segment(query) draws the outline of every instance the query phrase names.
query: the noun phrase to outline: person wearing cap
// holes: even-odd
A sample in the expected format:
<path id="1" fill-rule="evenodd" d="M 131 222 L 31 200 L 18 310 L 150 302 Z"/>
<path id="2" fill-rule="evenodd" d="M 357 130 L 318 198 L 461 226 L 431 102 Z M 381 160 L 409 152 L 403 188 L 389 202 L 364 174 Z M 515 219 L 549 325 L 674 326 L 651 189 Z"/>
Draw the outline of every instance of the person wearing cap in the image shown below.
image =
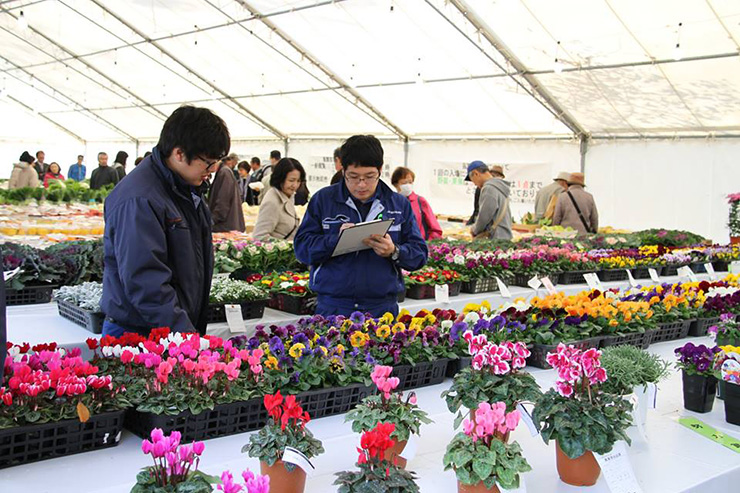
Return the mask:
<path id="1" fill-rule="evenodd" d="M 39 181 L 38 174 L 33 165 L 34 161 L 33 157 L 25 150 L 20 157 L 18 163 L 15 163 L 11 175 L 9 182 L 9 189 L 27 188 L 25 187 L 35 188 L 39 186 Z"/>
<path id="2" fill-rule="evenodd" d="M 584 190 L 585 184 L 585 177 L 583 173 L 572 173 L 568 181 L 568 190 L 560 194 L 555 209 L 553 220 L 553 225 L 559 225 L 565 227 L 570 227 L 578 231 L 578 236 L 583 236 L 587 234 L 595 234 L 598 230 L 598 211 L 593 196 Z"/>
<path id="3" fill-rule="evenodd" d="M 535 198 L 535 220 L 539 221 L 543 219 L 551 219 L 554 213 L 554 209 L 560 194 L 568 188 L 568 181 L 570 177 L 570 173 L 564 172 L 560 172 L 552 183 L 540 189 Z"/>
<path id="4" fill-rule="evenodd" d="M 510 210 L 510 183 L 504 180 L 505 176 L 501 166 L 494 166 L 490 171 L 486 164 L 481 161 L 473 161 L 468 167 L 466 181 L 472 181 L 480 191 L 479 212 L 475 223 L 470 230 L 473 237 L 484 237 L 492 239 L 503 239 L 508 240 L 512 239 L 512 220 Z"/>
<path id="5" fill-rule="evenodd" d="M 213 219 L 213 232 L 245 231 L 245 223 L 237 180 L 234 175 L 234 168 L 238 161 L 238 155 L 233 153 L 224 158 L 217 170 L 210 190 L 208 203 Z"/>

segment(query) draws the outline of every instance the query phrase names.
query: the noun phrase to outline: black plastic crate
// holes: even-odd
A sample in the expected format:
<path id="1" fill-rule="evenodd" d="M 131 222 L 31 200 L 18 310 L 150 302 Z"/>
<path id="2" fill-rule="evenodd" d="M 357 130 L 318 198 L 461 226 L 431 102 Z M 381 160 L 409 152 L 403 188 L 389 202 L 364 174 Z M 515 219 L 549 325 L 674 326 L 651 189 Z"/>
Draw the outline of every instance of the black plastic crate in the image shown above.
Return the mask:
<path id="1" fill-rule="evenodd" d="M 690 267 L 694 273 L 705 273 L 707 272 L 704 263 L 699 262 L 695 262 L 691 264 L 690 263 Z"/>
<path id="2" fill-rule="evenodd" d="M 678 274 L 678 270 L 686 266 L 687 265 L 669 265 L 663 267 L 661 272 L 659 273 L 663 277 L 668 277 L 677 276 Z"/>
<path id="3" fill-rule="evenodd" d="M 408 287 L 406 294 L 407 298 L 419 300 L 428 299 L 435 299 L 435 285 L 413 285 Z M 459 280 L 458 282 L 449 283 L 449 297 L 458 296 L 460 293 L 462 284 Z"/>
<path id="4" fill-rule="evenodd" d="M 603 338 L 601 342 L 601 347 L 605 347 L 625 345 L 630 345 L 638 347 L 642 349 L 647 349 L 652 341 L 652 335 L 653 331 L 646 331 L 643 333 L 631 333 L 620 336 L 608 336 Z"/>
<path id="5" fill-rule="evenodd" d="M 401 365 L 393 367 L 393 376 L 399 377 L 400 383 L 398 389 L 401 391 L 423 387 L 438 384 L 444 381 L 449 359 L 445 358 L 429 362 L 423 362 L 412 365 Z"/>
<path id="6" fill-rule="evenodd" d="M 632 275 L 635 280 L 642 279 L 651 279 L 649 269 L 653 267 L 637 267 L 632 270 Z M 656 267 L 656 270 L 660 275 L 661 267 Z"/>
<path id="7" fill-rule="evenodd" d="M 725 272 L 729 271 L 729 263 L 725 261 L 713 261 L 712 264 L 715 271 L 716 272 Z"/>
<path id="8" fill-rule="evenodd" d="M 689 335 L 698 337 L 699 336 L 706 336 L 707 334 L 708 328 L 719 323 L 720 319 L 719 317 L 713 317 L 709 318 L 700 318 L 696 320 L 692 321 L 689 330 Z"/>
<path id="9" fill-rule="evenodd" d="M 511 284 L 515 286 L 528 288 L 529 286 L 528 282 L 535 276 L 533 275 L 517 273 L 515 274 L 513 282 Z M 537 277 L 539 278 L 548 277 L 554 285 L 563 284 L 560 280 L 561 274 L 556 274 L 538 274 Z"/>
<path id="10" fill-rule="evenodd" d="M 118 445 L 123 426 L 125 410 L 99 414 L 91 416 L 87 422 L 83 423 L 76 419 L 66 420 L 50 423 L 23 426 L 0 430 L 0 469 L 95 450 L 107 448 Z"/>
<path id="11" fill-rule="evenodd" d="M 559 275 L 559 283 L 563 285 L 567 285 L 584 284 L 586 283 L 584 276 L 586 274 L 594 273 L 594 271 L 577 271 L 573 272 L 564 272 Z"/>
<path id="12" fill-rule="evenodd" d="M 11 306 L 48 303 L 51 302 L 53 290 L 57 288 L 57 286 L 27 286 L 20 290 L 6 289 L 6 306 Z"/>
<path id="13" fill-rule="evenodd" d="M 476 294 L 492 292 L 498 291 L 498 285 L 495 278 L 483 278 L 479 279 L 475 279 L 468 281 L 463 281 L 461 289 L 462 293 Z"/>
<path id="14" fill-rule="evenodd" d="M 264 314 L 264 310 L 269 301 L 267 298 L 263 300 L 255 300 L 241 303 L 242 316 L 244 320 L 257 319 L 261 319 Z M 209 304 L 208 308 L 207 323 L 219 323 L 226 322 L 225 304 Z"/>
<path id="15" fill-rule="evenodd" d="M 551 345 L 535 344 L 530 349 L 530 356 L 527 360 L 527 365 L 530 366 L 543 369 L 550 369 L 552 368 L 546 360 L 547 354 L 556 350 L 558 345 L 556 344 Z M 601 337 L 595 337 L 582 340 L 565 343 L 567 345 L 572 345 L 579 349 L 584 350 L 594 348 L 598 348 L 602 339 Z"/>
<path id="16" fill-rule="evenodd" d="M 101 312 L 93 312 L 82 308 L 72 303 L 62 300 L 57 300 L 58 311 L 60 316 L 78 325 L 95 334 L 101 334 L 105 315 Z"/>
<path id="17" fill-rule="evenodd" d="M 605 270 L 597 272 L 598 278 L 603 282 L 610 282 L 627 281 L 628 277 L 626 270 L 615 269 L 613 270 Z"/>
<path id="18" fill-rule="evenodd" d="M 658 329 L 653 332 L 651 344 L 682 339 L 688 336 L 689 329 L 692 321 L 690 320 L 683 321 L 680 321 L 669 323 L 660 324 Z"/>
<path id="19" fill-rule="evenodd" d="M 304 297 L 286 295 L 288 294 L 279 293 L 273 295 L 269 302 L 269 307 L 276 310 L 299 315 L 313 315 L 315 311 L 317 303 L 317 296 L 302 296 Z"/>
<path id="20" fill-rule="evenodd" d="M 303 409 L 308 412 L 311 418 L 315 419 L 347 413 L 351 410 L 366 397 L 374 393 L 375 387 L 366 386 L 362 384 L 354 384 L 346 387 L 321 389 L 312 391 L 304 392 L 296 396 Z"/>
<path id="21" fill-rule="evenodd" d="M 460 371 L 471 366 L 472 361 L 472 357 L 461 357 L 456 359 L 450 359 L 447 366 L 446 373 L 446 377 L 450 378 L 454 378 Z"/>
<path id="22" fill-rule="evenodd" d="M 242 401 L 226 404 L 216 405 L 213 410 L 207 410 L 197 415 L 193 415 L 189 410 L 174 416 L 162 414 L 160 415 L 131 409 L 126 413 L 125 428 L 142 438 L 149 438 L 151 431 L 156 428 L 161 428 L 166 435 L 176 430 L 182 434 L 182 443 L 203 440 L 257 430 L 263 427 L 267 421 L 267 415 L 262 398 L 255 398 L 247 401 Z"/>

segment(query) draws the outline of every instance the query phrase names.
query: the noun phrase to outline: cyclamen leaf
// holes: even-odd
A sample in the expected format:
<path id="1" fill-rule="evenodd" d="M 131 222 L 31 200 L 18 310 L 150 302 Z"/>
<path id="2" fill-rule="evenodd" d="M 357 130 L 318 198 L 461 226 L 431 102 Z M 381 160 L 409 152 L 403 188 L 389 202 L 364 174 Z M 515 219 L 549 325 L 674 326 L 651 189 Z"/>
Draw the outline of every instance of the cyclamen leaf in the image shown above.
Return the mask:
<path id="1" fill-rule="evenodd" d="M 490 463 L 486 461 L 476 459 L 473 461 L 472 466 L 473 471 L 479 478 L 482 481 L 488 478 L 492 474 L 494 466 Z"/>

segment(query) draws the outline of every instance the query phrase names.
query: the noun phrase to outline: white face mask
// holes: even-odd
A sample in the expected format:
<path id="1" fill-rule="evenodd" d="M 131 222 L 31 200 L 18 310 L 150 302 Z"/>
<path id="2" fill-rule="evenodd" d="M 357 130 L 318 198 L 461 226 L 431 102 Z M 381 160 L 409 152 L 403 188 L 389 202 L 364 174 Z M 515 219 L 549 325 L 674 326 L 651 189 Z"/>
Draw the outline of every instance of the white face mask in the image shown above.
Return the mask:
<path id="1" fill-rule="evenodd" d="M 400 194 L 406 197 L 410 196 L 413 191 L 413 184 L 411 183 L 405 183 L 407 184 L 402 184 L 400 187 Z"/>

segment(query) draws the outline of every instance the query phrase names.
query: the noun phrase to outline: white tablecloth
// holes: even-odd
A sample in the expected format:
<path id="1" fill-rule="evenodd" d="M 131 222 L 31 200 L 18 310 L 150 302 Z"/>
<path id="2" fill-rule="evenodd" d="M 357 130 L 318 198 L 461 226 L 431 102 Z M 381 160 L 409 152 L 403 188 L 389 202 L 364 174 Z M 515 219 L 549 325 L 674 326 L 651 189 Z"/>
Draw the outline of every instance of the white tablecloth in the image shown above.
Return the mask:
<path id="1" fill-rule="evenodd" d="M 648 441 L 636 440 L 629 449 L 630 458 L 644 493 L 705 492 L 735 492 L 740 481 L 740 455 L 679 425 L 676 419 L 682 415 L 692 415 L 740 439 L 740 428 L 724 422 L 723 402 L 717 399 L 713 412 L 704 416 L 682 410 L 681 376 L 676 372 L 660 385 L 656 410 L 648 413 L 647 431 Z M 39 493 L 128 493 L 134 483 L 137 472 L 150 463 L 140 450 L 141 439 L 125 431 L 120 445 L 114 448 L 0 470 L 0 493 L 30 492 Z M 417 390 L 419 405 L 429 413 L 434 423 L 422 427 L 417 456 L 410 461 L 408 468 L 419 475 L 418 483 L 423 493 L 451 493 L 456 491 L 456 478 L 452 471 L 443 472 L 442 459 L 446 446 L 454 435 L 452 414 L 448 412 L 440 394 L 452 382 L 448 380 L 442 384 Z M 355 450 L 359 438 L 343 420 L 343 415 L 315 420 L 308 426 L 323 443 L 326 453 L 313 461 L 317 468 L 316 474 L 308 480 L 306 492 L 311 493 L 325 493 L 337 490 L 332 485 L 335 472 L 352 469 L 357 458 Z M 562 493 L 582 491 L 604 493 L 608 491 L 602 475 L 597 485 L 591 488 L 570 487 L 559 481 L 556 471 L 554 445 L 546 446 L 538 437 L 532 438 L 523 423 L 512 435 L 512 440 L 518 441 L 534 471 L 524 474 L 524 486 L 519 490 L 540 493 Z M 207 441 L 201 471 L 219 475 L 226 468 L 237 474 L 246 467 L 258 472 L 258 462 L 241 453 L 241 447 L 248 441 L 249 433 Z M 660 343 L 649 349 L 673 361 L 673 349 L 685 342 Z M 555 371 L 530 369 L 543 388 L 551 386 L 555 379 Z M 708 342 L 707 338 L 699 338 L 695 341 Z"/>

